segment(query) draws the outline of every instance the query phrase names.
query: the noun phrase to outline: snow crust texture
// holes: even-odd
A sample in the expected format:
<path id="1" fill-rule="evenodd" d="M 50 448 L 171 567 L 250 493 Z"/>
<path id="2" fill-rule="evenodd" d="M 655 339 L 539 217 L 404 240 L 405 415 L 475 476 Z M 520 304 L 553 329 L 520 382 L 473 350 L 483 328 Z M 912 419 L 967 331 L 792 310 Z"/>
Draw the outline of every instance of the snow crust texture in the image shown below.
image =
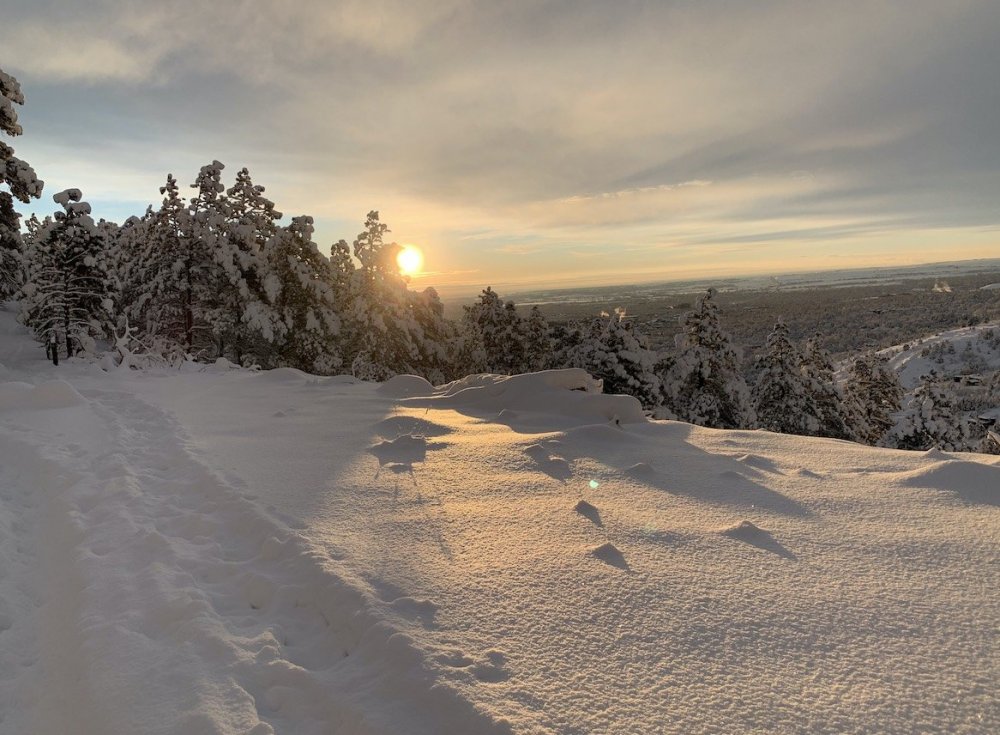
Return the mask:
<path id="1" fill-rule="evenodd" d="M 362 733 L 991 733 L 1000 731 L 998 627 L 1000 623 L 1000 465 L 994 457 L 875 449 L 838 441 L 645 421 L 634 399 L 605 395 L 585 371 L 554 371 L 510 377 L 477 375 L 436 390 L 407 376 L 378 385 L 291 371 L 109 372 L 72 360 L 54 369 L 0 310 L 0 557 L 0 733 L 11 733 Z"/>

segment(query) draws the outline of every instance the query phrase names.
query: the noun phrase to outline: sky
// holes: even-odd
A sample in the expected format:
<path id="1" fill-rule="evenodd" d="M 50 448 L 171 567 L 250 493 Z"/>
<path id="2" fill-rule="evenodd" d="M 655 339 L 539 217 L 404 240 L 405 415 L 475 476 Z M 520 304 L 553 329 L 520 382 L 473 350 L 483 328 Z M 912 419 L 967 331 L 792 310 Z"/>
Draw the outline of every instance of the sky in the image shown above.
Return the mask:
<path id="1" fill-rule="evenodd" d="M 411 285 L 434 285 L 444 295 L 481 290 L 610 284 L 1000 257 L 1000 4 L 994 0 L 889 0 L 753 3 L 718 0 L 474 2 L 462 0 L 302 0 L 243 1 L 15 0 L 0 10 L 0 68 L 20 79 L 27 102 L 18 112 L 24 135 L 8 142 L 47 183 L 41 202 L 20 210 L 51 213 L 53 192 L 79 187 L 97 215 L 119 222 L 155 203 L 168 172 L 190 183 L 203 163 L 225 162 L 228 182 L 245 165 L 285 215 L 313 214 L 319 247 L 358 235 L 368 210 L 377 209 L 395 241 L 423 249 L 426 269 Z"/>

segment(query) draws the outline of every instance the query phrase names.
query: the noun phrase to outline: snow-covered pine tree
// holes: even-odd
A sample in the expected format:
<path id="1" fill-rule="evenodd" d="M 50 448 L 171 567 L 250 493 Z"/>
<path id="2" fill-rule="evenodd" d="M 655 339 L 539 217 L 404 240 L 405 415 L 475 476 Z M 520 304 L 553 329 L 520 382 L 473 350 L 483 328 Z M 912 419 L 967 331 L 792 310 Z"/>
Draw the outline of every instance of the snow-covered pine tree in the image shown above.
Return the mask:
<path id="1" fill-rule="evenodd" d="M 418 293 L 409 292 L 411 311 L 419 329 L 417 346 L 419 355 L 417 365 L 420 374 L 433 384 L 439 384 L 462 376 L 455 372 L 455 351 L 457 335 L 454 324 L 444 316 L 444 307 L 436 290 L 431 286 Z"/>
<path id="2" fill-rule="evenodd" d="M 901 449 L 916 450 L 941 449 L 947 451 L 968 451 L 970 433 L 966 418 L 955 406 L 955 397 L 949 387 L 933 373 L 922 376 L 920 385 L 916 388 L 907 407 L 892 430 L 889 443 Z"/>
<path id="3" fill-rule="evenodd" d="M 22 281 L 22 242 L 20 234 L 19 214 L 14 210 L 12 198 L 8 192 L 0 192 L 0 303 L 13 298 L 18 291 Z"/>
<path id="4" fill-rule="evenodd" d="M 204 303 L 208 290 L 207 278 L 212 269 L 211 256 L 193 236 L 193 222 L 186 203 L 181 196 L 177 180 L 168 173 L 165 185 L 159 188 L 163 199 L 157 211 L 150 211 L 139 221 L 130 222 L 121 234 L 131 245 L 124 243 L 122 247 L 135 248 L 137 261 L 126 278 L 126 313 L 131 325 L 138 327 L 143 339 L 155 352 L 191 354 L 196 347 L 206 347 L 206 341 L 198 337 L 209 331 L 204 319 Z"/>
<path id="5" fill-rule="evenodd" d="M 802 369 L 802 357 L 791 341 L 787 325 L 779 319 L 767 339 L 766 351 L 756 359 L 757 374 L 752 393 L 756 408 L 758 427 L 774 432 L 801 435 L 815 435 L 820 427 L 817 407 L 814 402 Z"/>
<path id="6" fill-rule="evenodd" d="M 748 387 L 741 373 L 739 356 L 728 335 L 721 330 L 718 307 L 714 300 L 715 289 L 710 289 L 698 298 L 694 309 L 679 319 L 683 329 L 676 339 L 679 352 L 676 361 L 667 374 L 666 389 L 669 406 L 680 420 L 715 428 L 749 428 L 754 426 L 756 419 Z"/>
<path id="7" fill-rule="evenodd" d="M 466 372 L 484 372 L 498 374 L 515 374 L 532 370 L 527 359 L 527 330 L 512 301 L 504 303 L 491 287 L 487 287 L 473 304 L 464 307 L 461 331 L 461 353 Z"/>
<path id="8" fill-rule="evenodd" d="M 337 345 L 337 337 L 340 331 L 340 320 L 335 311 L 333 290 L 329 276 L 330 263 L 320 252 L 312 237 L 314 230 L 312 216 L 294 217 L 287 227 L 278 229 L 263 245 L 260 255 L 261 269 L 266 275 L 262 284 L 268 307 L 276 317 L 276 323 L 271 327 L 272 347 L 269 355 L 260 356 L 266 365 L 294 367 L 318 374 L 331 374 L 342 364 Z M 248 323 L 252 326 L 259 321 L 252 313 L 252 304 Z M 260 320 L 270 318 L 263 314 Z"/>
<path id="9" fill-rule="evenodd" d="M 845 402 L 843 391 L 837 383 L 833 363 L 829 354 L 821 345 L 816 337 L 806 341 L 802 365 L 806 388 L 817 411 L 819 426 L 814 435 L 849 440 L 855 437 L 849 423 L 850 413 Z"/>
<path id="10" fill-rule="evenodd" d="M 286 329 L 279 314 L 268 303 L 263 284 L 268 275 L 268 265 L 275 263 L 262 255 L 262 248 L 275 237 L 282 214 L 264 194 L 265 187 L 254 184 L 247 167 L 237 172 L 235 183 L 215 204 L 225 217 L 224 235 L 215 238 L 214 258 L 223 276 L 214 326 L 220 352 L 239 364 L 245 361 L 266 363 L 284 339 Z M 293 251 L 298 245 L 291 245 L 303 231 L 299 227 L 288 240 Z"/>
<path id="11" fill-rule="evenodd" d="M 356 238 L 353 245 L 354 254 L 362 266 L 352 273 L 351 308 L 345 316 L 350 323 L 349 334 L 355 338 L 347 347 L 353 374 L 358 377 L 371 380 L 383 380 L 396 374 L 416 372 L 416 364 L 419 360 L 419 351 L 412 336 L 418 328 L 409 308 L 406 282 L 399 274 L 395 259 L 400 247 L 395 243 L 385 243 L 384 236 L 390 229 L 380 221 L 378 212 L 373 210 L 367 216 L 364 229 Z"/>
<path id="12" fill-rule="evenodd" d="M 14 156 L 14 149 L 0 141 L 0 185 L 6 185 L 8 191 L 0 191 L 0 302 L 13 297 L 21 284 L 22 270 L 22 246 L 18 215 L 13 207 L 13 198 L 28 204 L 31 198 L 40 198 L 44 182 L 38 179 L 33 169 L 26 162 Z M 13 105 L 24 103 L 23 93 L 17 80 L 0 69 L 0 132 L 13 137 L 22 134 L 23 130 L 18 121 L 17 112 Z"/>
<path id="13" fill-rule="evenodd" d="M 877 445 L 894 425 L 892 415 L 900 410 L 903 390 L 895 373 L 887 365 L 887 359 L 873 352 L 867 352 L 853 361 L 847 383 L 846 396 L 847 408 L 852 431 L 856 440 L 871 445 Z"/>
<path id="14" fill-rule="evenodd" d="M 356 268 L 351 255 L 351 247 L 345 240 L 341 239 L 332 245 L 329 261 L 328 278 L 333 294 L 335 311 L 339 314 L 345 314 L 349 312 L 353 296 L 352 289 L 356 281 Z M 342 335 L 342 340 L 350 342 L 349 335 Z"/>
<path id="15" fill-rule="evenodd" d="M 23 289 L 21 320 L 34 331 L 37 339 L 49 345 L 54 335 L 58 344 L 64 345 L 68 355 L 93 350 L 95 338 L 105 337 L 111 324 L 112 301 L 109 296 L 107 267 L 104 262 L 104 242 L 101 231 L 90 216 L 90 205 L 82 201 L 79 189 L 69 189 L 52 196 L 65 210 L 55 214 L 36 235 L 30 251 L 30 266 Z"/>
<path id="16" fill-rule="evenodd" d="M 525 371 L 538 371 L 550 368 L 553 363 L 553 342 L 550 332 L 550 327 L 539 307 L 534 305 L 524 325 Z"/>
<path id="17" fill-rule="evenodd" d="M 644 335 L 635 330 L 631 321 L 626 320 L 625 309 L 617 309 L 613 315 L 604 314 L 592 321 L 586 335 L 566 356 L 568 367 L 579 367 L 603 381 L 604 393 L 630 395 L 636 397 L 646 410 L 653 411 L 663 404 L 662 383 L 655 369 L 658 359 L 656 353 L 651 350 Z"/>

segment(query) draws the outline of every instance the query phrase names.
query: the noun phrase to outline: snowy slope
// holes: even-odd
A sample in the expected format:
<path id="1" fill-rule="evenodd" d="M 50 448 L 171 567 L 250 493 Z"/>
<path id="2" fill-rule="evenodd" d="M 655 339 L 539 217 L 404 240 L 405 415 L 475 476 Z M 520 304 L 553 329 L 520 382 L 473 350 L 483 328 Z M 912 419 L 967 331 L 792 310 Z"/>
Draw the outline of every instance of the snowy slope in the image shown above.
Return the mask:
<path id="1" fill-rule="evenodd" d="M 0 733 L 691 733 L 998 732 L 998 628 L 1000 621 L 1000 465 L 994 457 L 880 450 L 829 440 L 701 429 L 674 422 L 645 422 L 631 398 L 601 395 L 580 371 L 468 379 L 436 392 L 420 379 L 401 377 L 379 386 L 292 371 L 110 372 L 72 361 L 54 369 L 5 312 L 0 314 L 0 552 Z"/>
<path id="2" fill-rule="evenodd" d="M 922 376 L 934 371 L 943 378 L 972 374 L 988 375 L 1000 369 L 1000 324 L 958 328 L 927 337 L 916 343 L 895 346 L 882 351 L 889 358 L 889 367 L 896 371 L 904 388 L 909 391 L 918 385 Z"/>

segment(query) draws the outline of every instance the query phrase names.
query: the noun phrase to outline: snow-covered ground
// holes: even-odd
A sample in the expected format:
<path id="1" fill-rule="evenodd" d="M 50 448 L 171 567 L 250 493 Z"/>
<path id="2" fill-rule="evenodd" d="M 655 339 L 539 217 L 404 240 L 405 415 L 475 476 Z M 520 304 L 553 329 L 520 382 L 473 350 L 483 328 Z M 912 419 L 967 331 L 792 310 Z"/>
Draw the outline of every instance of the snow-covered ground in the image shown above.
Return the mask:
<path id="1" fill-rule="evenodd" d="M 973 374 L 987 376 L 1000 369 L 1000 324 L 987 324 L 949 330 L 925 338 L 919 341 L 885 349 L 880 352 L 889 358 L 889 367 L 896 371 L 905 390 L 910 391 L 919 385 L 922 377 L 933 371 L 943 378 Z"/>
<path id="2" fill-rule="evenodd" d="M 0 659 L 0 733 L 888 733 L 991 733 L 1000 731 L 1000 645 L 1000 460 L 994 457 L 880 450 L 832 440 L 701 429 L 674 422 L 645 422 L 632 398 L 599 395 L 580 371 L 466 380 L 436 392 L 420 379 L 400 377 L 380 386 L 290 371 L 110 372 L 73 360 L 54 368 L 8 313 L 0 311 Z"/>

